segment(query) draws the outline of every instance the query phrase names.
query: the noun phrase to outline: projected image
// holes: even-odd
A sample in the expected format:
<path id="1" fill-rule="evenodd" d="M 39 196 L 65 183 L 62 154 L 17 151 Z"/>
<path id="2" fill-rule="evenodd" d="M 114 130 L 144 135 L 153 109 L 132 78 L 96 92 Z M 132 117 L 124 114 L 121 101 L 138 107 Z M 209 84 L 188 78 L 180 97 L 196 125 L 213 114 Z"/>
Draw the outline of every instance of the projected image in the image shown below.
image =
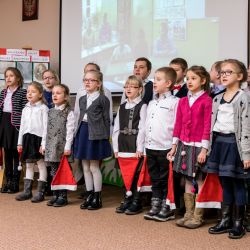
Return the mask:
<path id="1" fill-rule="evenodd" d="M 147 57 L 152 61 L 155 71 L 158 67 L 167 66 L 172 59 L 176 57 L 184 57 L 188 62 L 191 56 L 190 51 L 196 50 L 197 44 L 200 46 L 196 54 L 192 60 L 201 55 L 204 55 L 204 64 L 206 64 L 206 53 L 210 56 L 215 54 L 214 59 L 217 55 L 218 23 L 218 17 L 207 18 L 205 9 L 206 5 L 204 0 L 197 1 L 191 0 L 132 0 L 128 1 L 124 0 L 82 0 L 82 30 L 81 59 L 83 64 L 90 62 L 95 62 L 99 64 L 104 74 L 106 88 L 117 86 L 121 91 L 126 78 L 132 73 L 135 59 L 139 57 Z M 205 32 L 209 30 L 214 42 L 212 42 L 210 38 Z M 208 38 L 209 43 L 203 42 Z"/>

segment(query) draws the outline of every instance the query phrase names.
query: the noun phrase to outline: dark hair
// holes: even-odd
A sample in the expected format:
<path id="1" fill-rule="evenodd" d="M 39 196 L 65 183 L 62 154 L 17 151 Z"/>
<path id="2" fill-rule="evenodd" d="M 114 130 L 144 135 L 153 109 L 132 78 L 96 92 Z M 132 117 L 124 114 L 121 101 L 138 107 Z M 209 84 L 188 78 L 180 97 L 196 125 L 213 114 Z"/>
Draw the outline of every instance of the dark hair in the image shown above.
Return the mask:
<path id="1" fill-rule="evenodd" d="M 186 71 L 191 71 L 193 72 L 201 78 L 201 80 L 205 80 L 205 84 L 203 86 L 202 84 L 202 89 L 208 93 L 209 93 L 210 89 L 210 75 L 205 68 L 206 67 L 200 66 L 195 65 L 191 67 Z"/>
<path id="2" fill-rule="evenodd" d="M 53 90 L 55 87 L 59 87 L 63 89 L 64 91 L 64 93 L 66 97 L 65 107 L 64 110 L 70 109 L 71 105 L 70 104 L 70 91 L 67 85 L 63 84 L 57 84 L 53 86 Z"/>
<path id="3" fill-rule="evenodd" d="M 157 73 L 155 72 L 160 72 L 164 73 L 164 74 L 166 78 L 166 80 L 170 80 L 171 82 L 171 86 L 169 88 L 170 91 L 173 87 L 176 81 L 177 75 L 176 71 L 173 68 L 169 67 L 163 67 L 158 69 L 154 72 Z"/>
<path id="4" fill-rule="evenodd" d="M 136 62 L 141 61 L 145 61 L 147 66 L 148 71 L 151 71 L 152 67 L 152 63 L 149 61 L 150 60 L 145 57 L 141 57 L 139 58 L 138 58 L 134 61 Z"/>
<path id="5" fill-rule="evenodd" d="M 221 66 L 223 62 L 224 61 L 217 61 L 213 64 L 215 71 L 217 71 L 219 74 Z"/>
<path id="6" fill-rule="evenodd" d="M 232 64 L 237 68 L 239 72 L 236 73 L 242 74 L 242 80 L 241 78 L 240 83 L 242 83 L 246 81 L 248 76 L 247 69 L 244 63 L 236 59 L 227 59 L 223 61 L 222 62 L 221 66 L 223 66 L 225 64 Z"/>
<path id="7" fill-rule="evenodd" d="M 185 59 L 181 58 L 173 58 L 175 59 L 171 60 L 169 64 L 174 64 L 178 65 L 183 69 L 181 70 L 186 71 L 188 67 L 187 61 Z"/>
<path id="8" fill-rule="evenodd" d="M 44 92 L 42 84 L 38 82 L 34 81 L 33 81 L 27 85 L 29 86 L 27 87 L 31 86 L 35 87 L 35 90 L 36 88 L 41 95 L 42 95 L 41 98 L 42 103 L 46 104 L 47 106 L 47 103 L 44 97 Z"/>
<path id="9" fill-rule="evenodd" d="M 15 76 L 17 78 L 17 82 L 19 87 L 23 87 L 23 77 L 20 71 L 19 70 L 19 69 L 13 67 L 9 67 L 5 70 L 4 75 L 5 79 L 6 77 L 6 75 L 7 71 L 11 71 Z"/>
<path id="10" fill-rule="evenodd" d="M 96 69 L 94 70 L 98 71 L 101 71 L 101 69 L 99 65 L 93 62 L 90 62 L 86 64 L 84 68 L 84 72 L 85 70 L 85 68 L 89 65 L 91 65 L 95 67 Z M 85 73 L 86 73 L 87 72 L 85 72 Z"/>

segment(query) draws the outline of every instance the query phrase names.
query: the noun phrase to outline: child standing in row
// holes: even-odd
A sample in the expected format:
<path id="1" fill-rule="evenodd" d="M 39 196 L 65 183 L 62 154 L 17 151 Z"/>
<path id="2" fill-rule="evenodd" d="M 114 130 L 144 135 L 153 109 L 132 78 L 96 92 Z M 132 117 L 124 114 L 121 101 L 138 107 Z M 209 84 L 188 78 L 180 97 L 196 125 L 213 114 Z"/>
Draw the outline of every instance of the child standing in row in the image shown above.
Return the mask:
<path id="1" fill-rule="evenodd" d="M 49 110 L 48 115 L 47 133 L 45 147 L 41 148 L 45 154 L 45 161 L 47 166 L 51 167 L 51 172 L 52 180 L 55 175 L 59 166 L 61 159 L 63 155 L 69 156 L 71 153 L 71 148 L 73 140 L 74 132 L 74 124 L 75 126 L 74 113 L 70 110 L 69 96 L 70 94 L 69 89 L 66 85 L 62 84 L 58 84 L 53 87 L 52 92 L 52 97 L 54 106 L 55 107 Z M 64 206 L 68 204 L 67 195 L 67 190 L 54 190 L 52 199 L 47 202 L 48 206 L 60 207 Z"/>
<path id="2" fill-rule="evenodd" d="M 12 67 L 8 67 L 5 71 L 4 75 L 6 84 L 6 89 L 1 90 L 0 99 L 0 147 L 4 148 L 5 173 L 6 179 L 6 183 L 2 189 L 2 193 L 15 193 L 19 191 L 20 170 L 18 172 L 19 158 L 17 147 L 18 133 L 20 125 L 22 111 L 24 107 L 27 102 L 26 95 L 26 90 L 22 88 L 23 84 L 23 78 L 19 70 Z"/>
<path id="3" fill-rule="evenodd" d="M 127 98 L 124 103 L 120 105 L 115 121 L 112 139 L 115 158 L 118 158 L 118 153 L 134 153 L 136 158 L 140 158 L 143 156 L 144 148 L 145 132 L 145 128 L 146 112 L 147 106 L 142 100 L 141 96 L 143 89 L 143 85 L 142 81 L 138 78 L 133 75 L 128 77 L 124 87 L 126 96 Z M 142 211 L 142 206 L 139 192 L 137 192 L 137 184 L 142 164 L 142 159 L 138 164 L 137 168 L 132 181 L 132 188 L 131 186 L 132 195 L 130 196 L 126 195 L 123 201 L 120 206 L 116 208 L 116 213 L 136 214 Z"/>
<path id="4" fill-rule="evenodd" d="M 177 75 L 176 81 L 174 85 L 172 90 L 172 94 L 180 98 L 187 96 L 188 91 L 187 86 L 185 82 L 186 72 L 187 74 L 188 65 L 186 60 L 182 58 L 174 58 L 174 59 L 170 61 L 169 66 L 175 70 Z"/>
<path id="5" fill-rule="evenodd" d="M 178 98 L 171 94 L 171 90 L 176 80 L 176 74 L 175 70 L 169 67 L 164 67 L 157 70 L 155 73 L 153 88 L 156 94 L 155 99 L 150 102 L 147 109 L 147 115 L 145 129 L 146 136 L 145 143 L 147 162 L 148 169 L 152 184 L 152 192 L 151 207 L 150 211 L 145 214 L 143 218 L 159 221 L 166 221 L 175 218 L 174 213 L 166 203 L 169 168 L 169 162 L 166 158 L 168 153 L 171 148 L 173 139 L 172 136 L 178 102 Z"/>
<path id="6" fill-rule="evenodd" d="M 42 76 L 44 91 L 44 97 L 47 103 L 48 108 L 50 109 L 54 106 L 52 98 L 52 90 L 55 85 L 60 83 L 59 77 L 55 71 L 51 69 L 46 69 L 48 70 L 43 71 Z M 51 169 L 48 165 L 47 167 L 47 180 L 46 191 L 46 195 L 52 195 L 51 186 L 51 180 L 52 182 L 50 171 L 51 173 Z"/>
<path id="7" fill-rule="evenodd" d="M 52 94 L 52 90 L 55 85 L 60 83 L 60 82 L 59 78 L 57 74 L 54 70 L 49 69 L 44 71 L 43 71 L 42 75 L 44 90 L 44 97 L 47 103 L 48 108 L 51 109 L 54 105 L 53 106 Z"/>
<path id="8" fill-rule="evenodd" d="M 79 102 L 80 115 L 78 121 L 74 146 L 74 157 L 81 160 L 84 170 L 84 175 L 87 192 L 87 198 L 80 206 L 81 209 L 87 209 L 92 210 L 102 208 L 101 189 L 102 191 L 102 175 L 100 169 L 100 160 L 111 156 L 111 147 L 109 142 L 110 132 L 110 116 L 109 112 L 110 108 L 110 104 L 108 98 L 103 93 L 103 74 L 99 71 L 89 71 L 85 73 L 83 81 L 85 85 L 86 95 L 80 97 Z"/>
<path id="9" fill-rule="evenodd" d="M 208 95 L 210 79 L 209 75 L 205 68 L 201 66 L 193 66 L 187 70 L 187 80 L 188 96 L 181 99 L 178 106 L 177 115 L 173 135 L 173 145 L 171 150 L 168 155 L 168 159 L 172 160 L 172 158 L 175 154 L 174 165 L 174 170 L 178 173 L 185 175 L 185 188 L 184 199 L 186 212 L 183 218 L 177 220 L 176 225 L 189 228 L 196 228 L 202 225 L 203 219 L 203 213 L 204 209 L 199 208 L 195 208 L 195 195 L 198 184 L 198 190 L 200 190 L 203 182 L 201 168 L 205 161 L 209 144 L 212 106 L 212 100 Z"/>
<path id="10" fill-rule="evenodd" d="M 32 185 L 34 174 L 34 168 L 36 162 L 39 170 L 39 176 L 37 192 L 35 196 L 30 200 L 33 202 L 40 202 L 44 200 L 44 194 L 46 185 L 47 177 L 47 171 L 43 157 L 41 153 L 41 147 L 45 145 L 45 140 L 47 129 L 47 117 L 48 109 L 45 103 L 43 95 L 43 87 L 40 83 L 36 82 L 32 82 L 28 87 L 27 94 L 27 98 L 28 102 L 22 112 L 21 123 L 19 132 L 18 143 L 18 152 L 22 153 L 22 161 L 26 161 L 26 175 L 24 179 L 24 191 L 16 197 L 16 200 L 23 201 L 32 198 Z"/>
<path id="11" fill-rule="evenodd" d="M 245 179 L 249 180 L 250 176 L 250 130 L 249 126 L 250 122 L 250 97 L 240 89 L 241 83 L 247 80 L 247 71 L 245 65 L 239 60 L 229 59 L 222 62 L 220 76 L 222 85 L 226 88 L 225 92 L 215 97 L 213 101 L 212 126 L 213 135 L 212 148 L 207 164 L 208 173 L 217 173 L 220 177 L 223 190 L 222 217 L 219 223 L 209 229 L 209 233 L 214 234 L 219 234 L 229 232 L 229 238 L 236 239 L 241 238 L 245 233 L 245 229 L 243 223 L 246 201 L 246 196 Z M 233 207 L 236 209 L 233 216 Z"/>

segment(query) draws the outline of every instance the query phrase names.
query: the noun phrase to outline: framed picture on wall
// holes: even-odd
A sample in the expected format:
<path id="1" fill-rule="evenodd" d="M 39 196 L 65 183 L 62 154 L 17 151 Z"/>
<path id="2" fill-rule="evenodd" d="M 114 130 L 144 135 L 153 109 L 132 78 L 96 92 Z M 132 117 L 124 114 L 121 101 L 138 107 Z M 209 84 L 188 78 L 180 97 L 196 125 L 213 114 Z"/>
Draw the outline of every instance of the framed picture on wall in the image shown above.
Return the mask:
<path id="1" fill-rule="evenodd" d="M 38 10 L 39 0 L 22 0 L 22 21 L 35 20 L 39 19 L 38 18 Z"/>
<path id="2" fill-rule="evenodd" d="M 47 63 L 33 63 L 33 80 L 38 82 L 42 83 L 42 75 L 43 71 L 47 70 L 49 66 L 49 64 Z"/>
<path id="3" fill-rule="evenodd" d="M 24 83 L 28 83 L 32 82 L 32 62 L 17 62 L 16 68 L 17 67 L 19 69 L 22 74 L 24 81 Z"/>

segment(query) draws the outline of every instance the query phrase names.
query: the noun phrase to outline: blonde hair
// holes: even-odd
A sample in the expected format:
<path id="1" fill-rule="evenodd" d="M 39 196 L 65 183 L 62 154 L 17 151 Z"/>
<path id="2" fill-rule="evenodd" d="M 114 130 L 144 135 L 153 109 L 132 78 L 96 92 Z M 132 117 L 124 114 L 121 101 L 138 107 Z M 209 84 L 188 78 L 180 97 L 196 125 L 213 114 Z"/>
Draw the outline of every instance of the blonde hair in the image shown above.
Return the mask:
<path id="1" fill-rule="evenodd" d="M 101 71 L 93 70 L 89 70 L 91 71 L 87 71 L 84 75 L 84 79 L 86 75 L 86 74 L 90 73 L 94 74 L 94 75 L 97 79 L 98 83 L 99 81 L 100 87 L 99 89 L 98 89 L 100 93 L 100 94 L 104 94 L 103 83 L 103 75 Z"/>
<path id="2" fill-rule="evenodd" d="M 58 75 L 55 70 L 49 69 L 48 69 L 42 72 L 42 79 L 44 75 L 47 71 L 48 72 L 50 73 L 54 76 L 56 83 L 56 84 L 60 84 L 60 80 Z"/>
<path id="3" fill-rule="evenodd" d="M 172 90 L 173 86 L 174 86 L 176 81 L 177 75 L 176 71 L 171 67 L 162 67 L 158 69 L 157 69 L 155 73 L 160 72 L 162 72 L 165 76 L 165 80 L 170 80 L 171 82 L 171 86 L 170 84 L 169 90 Z"/>

